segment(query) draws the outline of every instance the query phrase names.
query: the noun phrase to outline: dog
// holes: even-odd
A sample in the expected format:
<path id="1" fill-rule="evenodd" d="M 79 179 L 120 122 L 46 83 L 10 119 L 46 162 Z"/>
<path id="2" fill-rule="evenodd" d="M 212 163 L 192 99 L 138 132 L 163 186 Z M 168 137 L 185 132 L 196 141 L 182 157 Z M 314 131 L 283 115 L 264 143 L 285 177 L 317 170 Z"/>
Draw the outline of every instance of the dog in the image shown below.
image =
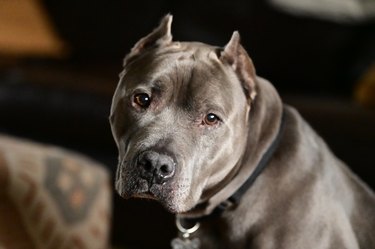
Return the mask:
<path id="1" fill-rule="evenodd" d="M 169 211 L 176 214 L 180 236 L 172 241 L 172 248 L 251 248 L 255 249 L 348 248 L 375 248 L 375 195 L 369 187 L 350 171 L 346 165 L 336 158 L 324 142 L 294 108 L 284 104 L 272 84 L 257 75 L 252 61 L 241 44 L 239 34 L 236 30 L 225 47 L 217 47 L 197 42 L 172 42 L 171 28 L 172 16 L 167 14 L 158 27 L 136 43 L 124 60 L 124 68 L 113 97 L 110 118 L 111 129 L 119 151 L 119 163 L 116 174 L 115 187 L 122 198 L 146 198 L 158 201 Z"/>

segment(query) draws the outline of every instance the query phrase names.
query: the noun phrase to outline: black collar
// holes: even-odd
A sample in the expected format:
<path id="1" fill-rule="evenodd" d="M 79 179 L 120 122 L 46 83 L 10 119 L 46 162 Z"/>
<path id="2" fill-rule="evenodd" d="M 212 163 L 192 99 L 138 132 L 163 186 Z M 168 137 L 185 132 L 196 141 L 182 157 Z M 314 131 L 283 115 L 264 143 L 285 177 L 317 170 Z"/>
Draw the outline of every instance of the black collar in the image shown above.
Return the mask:
<path id="1" fill-rule="evenodd" d="M 270 146 L 259 162 L 257 166 L 253 172 L 250 176 L 236 192 L 225 201 L 219 204 L 213 211 L 210 215 L 215 215 L 213 216 L 219 215 L 223 212 L 230 207 L 238 205 L 241 199 L 246 192 L 253 184 L 257 178 L 267 166 L 272 157 L 276 150 L 279 146 L 281 139 L 285 129 L 285 119 L 284 108 L 283 110 L 278 133 Z"/>
<path id="2" fill-rule="evenodd" d="M 239 187 L 235 193 L 226 200 L 222 202 L 208 215 L 196 218 L 182 218 L 189 223 L 193 222 L 196 223 L 200 221 L 219 216 L 226 210 L 231 207 L 238 205 L 242 197 L 253 184 L 257 178 L 261 173 L 267 166 L 272 157 L 279 145 L 285 129 L 285 118 L 284 109 L 283 107 L 282 114 L 280 123 L 279 130 L 275 138 L 270 146 L 259 162 L 255 169 L 248 179 Z M 180 220 L 180 218 L 177 219 Z"/>

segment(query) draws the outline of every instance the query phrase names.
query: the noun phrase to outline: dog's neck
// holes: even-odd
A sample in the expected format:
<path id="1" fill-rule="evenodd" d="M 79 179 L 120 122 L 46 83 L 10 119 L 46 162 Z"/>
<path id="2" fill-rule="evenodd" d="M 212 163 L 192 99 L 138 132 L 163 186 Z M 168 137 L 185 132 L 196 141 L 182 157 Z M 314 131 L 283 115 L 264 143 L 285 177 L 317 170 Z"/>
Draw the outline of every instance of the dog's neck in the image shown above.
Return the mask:
<path id="1" fill-rule="evenodd" d="M 279 139 L 283 113 L 283 104 L 277 92 L 269 82 L 261 78 L 257 78 L 257 83 L 262 85 L 258 90 L 257 96 L 251 108 L 249 119 L 249 129 L 246 150 L 242 157 L 234 167 L 235 171 L 229 182 L 209 198 L 188 212 L 179 214 L 178 217 L 184 219 L 203 219 L 210 216 L 214 216 L 223 211 L 233 209 L 237 203 L 233 203 L 233 199 L 237 199 L 234 202 L 240 201 L 241 197 L 247 190 L 254 181 L 261 172 L 267 165 L 268 161 L 272 155 L 277 146 L 277 140 Z"/>

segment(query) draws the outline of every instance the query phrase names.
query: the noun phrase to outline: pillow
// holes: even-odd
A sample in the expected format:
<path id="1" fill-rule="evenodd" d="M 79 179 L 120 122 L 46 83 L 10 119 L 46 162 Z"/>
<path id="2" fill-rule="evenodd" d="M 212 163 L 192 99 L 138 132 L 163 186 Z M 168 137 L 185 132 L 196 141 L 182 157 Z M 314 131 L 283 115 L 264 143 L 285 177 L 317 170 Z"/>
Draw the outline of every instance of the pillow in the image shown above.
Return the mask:
<path id="1" fill-rule="evenodd" d="M 64 248 L 71 249 L 76 248 L 82 249 L 107 248 L 111 213 L 111 198 L 110 177 L 104 166 L 87 158 L 59 148 L 37 144 L 0 135 L 0 248 L 12 249 L 25 248 L 36 249 L 49 248 L 53 249 Z"/>

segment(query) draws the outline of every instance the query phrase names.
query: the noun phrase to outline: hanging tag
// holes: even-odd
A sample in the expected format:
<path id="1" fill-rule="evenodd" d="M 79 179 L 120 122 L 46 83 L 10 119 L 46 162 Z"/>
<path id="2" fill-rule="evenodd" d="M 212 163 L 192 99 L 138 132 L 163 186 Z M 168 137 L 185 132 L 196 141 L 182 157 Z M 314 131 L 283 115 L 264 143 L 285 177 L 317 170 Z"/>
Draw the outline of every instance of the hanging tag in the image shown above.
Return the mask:
<path id="1" fill-rule="evenodd" d="M 199 239 L 195 238 L 191 240 L 190 239 L 186 239 L 174 238 L 171 243 L 172 249 L 199 249 L 200 243 Z"/>

